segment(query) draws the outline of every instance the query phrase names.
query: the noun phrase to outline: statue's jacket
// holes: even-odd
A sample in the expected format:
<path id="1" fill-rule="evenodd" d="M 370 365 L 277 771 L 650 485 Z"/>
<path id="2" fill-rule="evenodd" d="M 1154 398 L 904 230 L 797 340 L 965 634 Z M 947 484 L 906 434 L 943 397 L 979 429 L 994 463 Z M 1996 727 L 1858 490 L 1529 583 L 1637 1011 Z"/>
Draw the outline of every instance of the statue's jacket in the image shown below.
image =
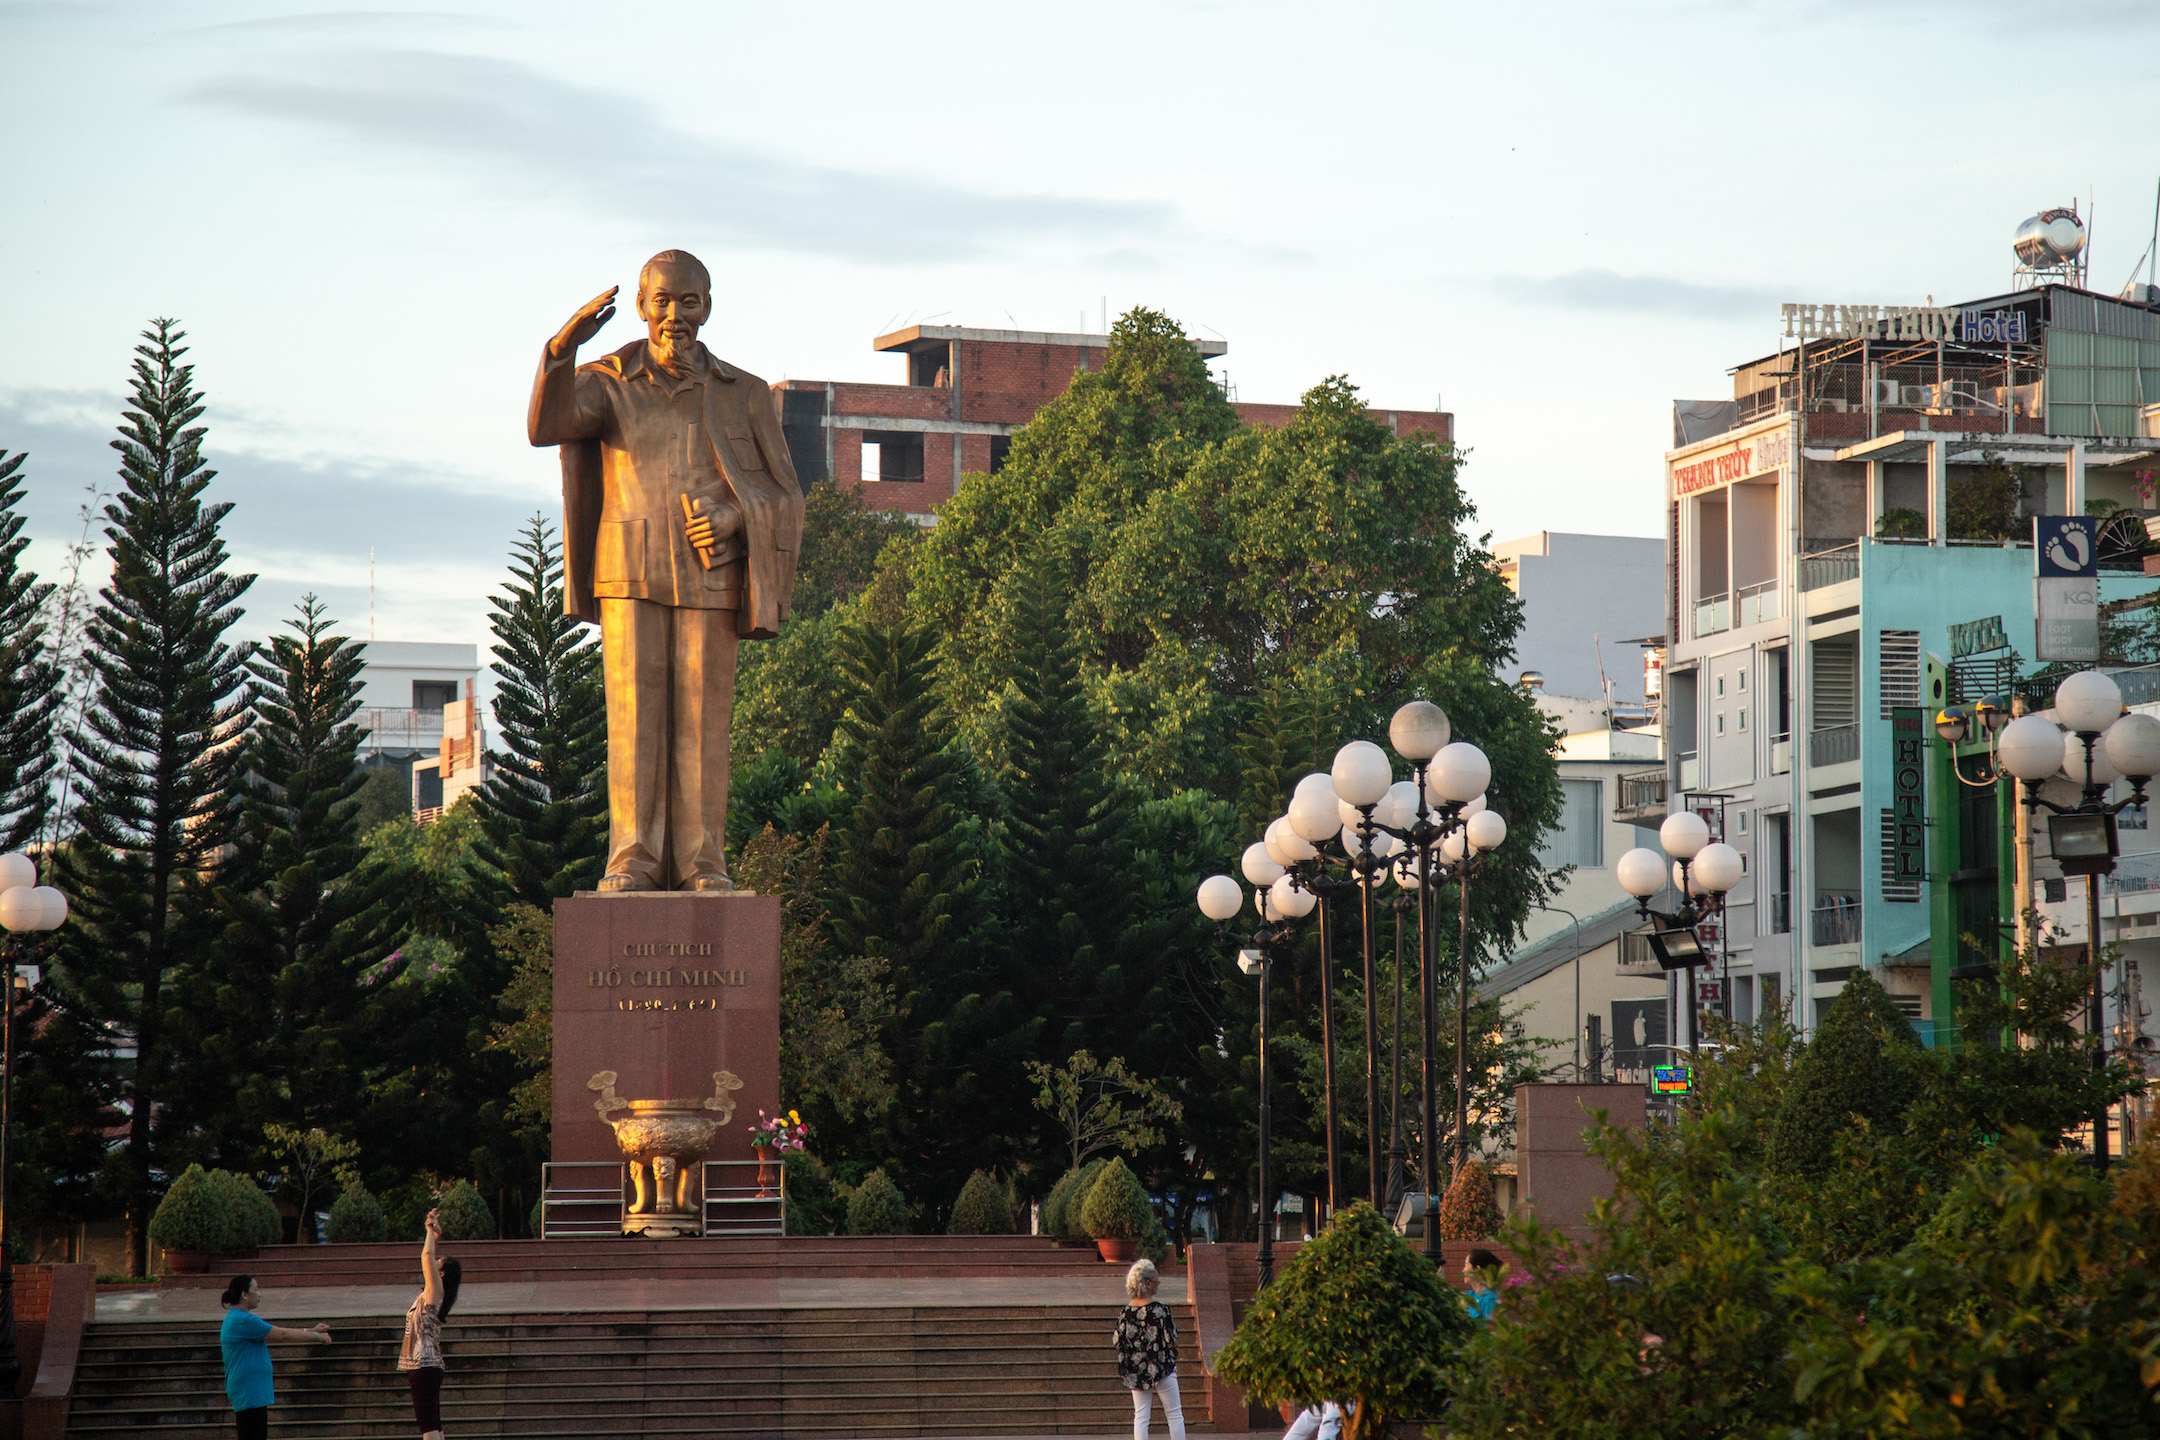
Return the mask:
<path id="1" fill-rule="evenodd" d="M 803 521 L 803 501 L 769 388 L 763 380 L 712 356 L 699 344 L 689 374 L 674 375 L 648 362 L 646 341 L 640 340 L 587 365 L 543 354 L 527 417 L 531 443 L 560 446 L 564 504 L 564 588 L 566 613 L 597 624 L 599 598 L 635 598 L 686 608 L 736 610 L 740 636 L 769 639 L 788 615 Z M 685 537 L 685 496 L 711 496 L 724 487 L 742 512 L 743 526 L 708 570 Z"/>

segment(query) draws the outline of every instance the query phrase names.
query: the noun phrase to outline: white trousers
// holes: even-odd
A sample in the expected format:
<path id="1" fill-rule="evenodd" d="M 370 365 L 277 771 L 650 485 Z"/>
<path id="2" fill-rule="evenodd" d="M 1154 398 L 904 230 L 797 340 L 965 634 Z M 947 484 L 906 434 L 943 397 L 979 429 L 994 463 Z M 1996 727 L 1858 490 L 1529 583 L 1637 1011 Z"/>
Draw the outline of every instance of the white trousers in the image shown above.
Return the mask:
<path id="1" fill-rule="evenodd" d="M 1134 1410 L 1134 1440 L 1148 1440 L 1153 1396 L 1160 1394 L 1171 1440 L 1186 1440 L 1177 1376 L 1173 1372 L 1149 1388 L 1139 1388 L 1132 1391 Z"/>
<path id="2" fill-rule="evenodd" d="M 1339 1406 L 1333 1401 L 1302 1410 L 1286 1431 L 1283 1440 L 1337 1440 L 1342 1424 L 1342 1414 Z"/>

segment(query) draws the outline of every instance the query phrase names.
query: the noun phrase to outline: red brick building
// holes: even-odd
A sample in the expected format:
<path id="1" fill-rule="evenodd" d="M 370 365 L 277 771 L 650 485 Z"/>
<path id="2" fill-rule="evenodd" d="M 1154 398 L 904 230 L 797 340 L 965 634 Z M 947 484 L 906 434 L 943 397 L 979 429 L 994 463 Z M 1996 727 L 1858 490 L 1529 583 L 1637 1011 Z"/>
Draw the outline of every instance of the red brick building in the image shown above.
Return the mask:
<path id="1" fill-rule="evenodd" d="M 1003 464 L 1012 434 L 1046 402 L 1065 391 L 1075 373 L 1099 366 L 1109 336 L 916 325 L 874 340 L 874 350 L 905 356 L 908 377 L 903 385 L 793 379 L 774 385 L 792 461 L 804 486 L 826 478 L 862 487 L 874 506 L 928 515 L 954 494 L 966 474 L 992 474 Z M 1375 410 L 1397 433 L 1452 438 L 1452 416 L 1441 412 Z M 1295 415 L 1295 405 L 1235 403 L 1247 424 L 1279 427 Z M 1197 339 L 1191 343 L 1210 361 L 1228 351 L 1222 340 Z"/>

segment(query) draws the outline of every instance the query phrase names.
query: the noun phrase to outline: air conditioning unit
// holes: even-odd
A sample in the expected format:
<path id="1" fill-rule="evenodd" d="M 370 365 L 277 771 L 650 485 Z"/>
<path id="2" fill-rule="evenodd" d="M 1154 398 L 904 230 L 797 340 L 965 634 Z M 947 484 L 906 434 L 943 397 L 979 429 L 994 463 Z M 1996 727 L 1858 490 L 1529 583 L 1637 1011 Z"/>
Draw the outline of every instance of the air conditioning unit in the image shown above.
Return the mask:
<path id="1" fill-rule="evenodd" d="M 1900 398 L 1897 403 L 1903 408 L 1926 409 L 1934 407 L 1937 387 L 1924 384 L 1899 386 Z"/>

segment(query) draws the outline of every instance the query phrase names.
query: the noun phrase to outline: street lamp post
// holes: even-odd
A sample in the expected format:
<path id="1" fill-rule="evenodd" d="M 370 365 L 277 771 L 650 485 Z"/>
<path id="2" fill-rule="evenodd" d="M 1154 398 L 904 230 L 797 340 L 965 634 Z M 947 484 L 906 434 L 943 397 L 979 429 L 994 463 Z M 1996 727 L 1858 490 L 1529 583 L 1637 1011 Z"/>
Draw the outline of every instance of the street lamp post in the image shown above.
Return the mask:
<path id="1" fill-rule="evenodd" d="M 1273 1222 L 1274 1194 L 1271 1163 L 1271 1127 L 1269 1038 L 1271 1025 L 1270 980 L 1275 952 L 1295 938 L 1289 921 L 1308 912 L 1314 903 L 1311 895 L 1283 888 L 1287 910 L 1279 914 L 1275 900 L 1286 874 L 1262 843 L 1249 846 L 1241 862 L 1244 875 L 1255 885 L 1254 904 L 1261 921 L 1238 957 L 1242 972 L 1259 980 L 1258 1090 L 1258 1163 L 1259 1231 L 1256 1258 L 1259 1289 L 1265 1289 L 1273 1278 Z M 1234 879 L 1218 875 L 1203 881 L 1197 896 L 1202 913 L 1224 927 L 1242 908 L 1242 894 Z"/>
<path id="2" fill-rule="evenodd" d="M 2094 670 L 2066 676 L 2055 692 L 2055 712 L 2061 724 L 2034 713 L 2013 720 L 2002 730 L 1999 742 L 2000 764 L 2023 783 L 2022 804 L 2027 811 L 2048 810 L 2051 849 L 2065 874 L 2082 874 L 2086 878 L 2087 949 L 2091 973 L 2087 1027 L 2093 1043 L 2092 1067 L 2103 1070 L 2106 1064 L 2103 958 L 2099 930 L 2099 877 L 2113 871 L 2117 848 L 2115 817 L 2122 810 L 2145 802 L 2147 784 L 2160 769 L 2160 719 L 2124 712 L 2120 689 L 2112 679 Z M 2103 1174 L 2109 1167 L 2108 1106 L 2093 1115 L 2095 1164 Z M 2060 773 L 2079 788 L 2079 801 L 2067 806 L 2041 798 L 2040 787 Z M 2128 779 L 2133 791 L 2127 799 L 2110 803 L 2106 798 L 2117 779 Z M 2028 894 L 2019 896 L 2020 909 L 2031 902 Z"/>
<path id="3" fill-rule="evenodd" d="M 19 959 L 17 935 L 54 930 L 67 918 L 68 906 L 64 895 L 54 887 L 37 885 L 35 865 L 25 854 L 0 855 L 0 926 L 10 933 L 6 942 L 5 1013 L 0 1018 L 0 1393 L 12 1394 L 20 1373 L 13 1300 L 11 1204 L 11 1173 L 12 1089 L 14 1074 L 13 1032 Z"/>
<path id="4" fill-rule="evenodd" d="M 1459 906 L 1457 957 L 1458 1003 L 1456 1050 L 1455 1173 L 1459 1175 L 1469 1159 L 1467 1018 L 1469 1003 L 1470 955 L 1469 935 L 1470 927 L 1469 882 L 1488 854 L 1505 841 L 1507 828 L 1503 817 L 1487 808 L 1468 815 L 1459 827 L 1440 840 L 1440 851 L 1447 863 L 1447 874 L 1457 883 Z"/>
<path id="5" fill-rule="evenodd" d="M 1636 898 L 1640 915 L 1652 924 L 1650 943 L 1664 969 L 1682 971 L 1690 1053 L 1700 1052 L 1700 1025 L 1692 983 L 1692 969 L 1707 962 L 1695 927 L 1723 911 L 1725 896 L 1745 874 L 1741 855 L 1733 846 L 1711 840 L 1707 823 L 1696 813 L 1682 810 L 1670 813 L 1660 828 L 1659 841 L 1665 852 L 1673 858 L 1669 877 L 1681 896 L 1675 911 L 1662 914 L 1652 911 L 1649 901 L 1667 884 L 1667 864 L 1659 852 L 1638 846 L 1621 857 L 1615 873 L 1623 889 Z"/>

